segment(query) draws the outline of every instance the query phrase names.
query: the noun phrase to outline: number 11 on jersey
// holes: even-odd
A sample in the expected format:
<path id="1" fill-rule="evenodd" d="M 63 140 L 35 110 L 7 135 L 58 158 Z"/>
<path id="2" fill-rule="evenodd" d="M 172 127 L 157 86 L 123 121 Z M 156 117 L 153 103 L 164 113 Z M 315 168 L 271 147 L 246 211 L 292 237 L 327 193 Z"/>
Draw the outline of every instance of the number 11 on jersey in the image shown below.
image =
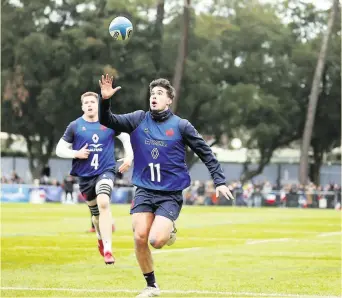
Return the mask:
<path id="1" fill-rule="evenodd" d="M 155 168 L 156 170 L 157 182 L 160 182 L 161 181 L 160 168 L 160 164 L 156 164 L 150 163 L 147 165 L 149 165 L 151 173 L 151 181 L 155 182 Z"/>

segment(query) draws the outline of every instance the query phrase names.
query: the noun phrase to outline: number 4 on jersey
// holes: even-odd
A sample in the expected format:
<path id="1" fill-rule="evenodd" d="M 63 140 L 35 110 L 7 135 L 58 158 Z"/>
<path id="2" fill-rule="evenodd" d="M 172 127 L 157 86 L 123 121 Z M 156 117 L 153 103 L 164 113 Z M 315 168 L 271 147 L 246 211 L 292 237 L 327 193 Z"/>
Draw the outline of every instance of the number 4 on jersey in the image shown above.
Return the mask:
<path id="1" fill-rule="evenodd" d="M 95 170 L 97 170 L 99 165 L 98 156 L 98 154 L 94 154 L 94 155 L 93 157 L 90 165 L 93 166 Z"/>
<path id="2" fill-rule="evenodd" d="M 155 180 L 155 172 L 154 168 L 156 168 L 157 178 L 157 182 L 160 182 L 161 181 L 160 168 L 160 164 L 157 164 L 149 163 L 149 165 L 151 173 L 151 181 L 154 182 Z"/>

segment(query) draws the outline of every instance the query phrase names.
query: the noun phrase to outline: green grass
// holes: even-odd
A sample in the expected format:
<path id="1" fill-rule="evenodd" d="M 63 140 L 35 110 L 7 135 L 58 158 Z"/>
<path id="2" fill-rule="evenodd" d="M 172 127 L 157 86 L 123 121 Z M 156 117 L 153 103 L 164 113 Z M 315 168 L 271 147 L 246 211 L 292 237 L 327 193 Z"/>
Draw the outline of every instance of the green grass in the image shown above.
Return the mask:
<path id="1" fill-rule="evenodd" d="M 266 297 L 319 296 L 341 296 L 341 233 L 335 233 L 341 231 L 341 212 L 333 210 L 274 209 L 270 208 L 256 209 L 221 207 L 195 207 L 185 206 L 177 223 L 178 237 L 175 245 L 154 251 L 155 269 L 158 284 L 164 292 L 162 297 Z M 115 266 L 106 266 L 97 250 L 96 236 L 85 232 L 90 224 L 89 211 L 85 205 L 25 204 L 1 204 L 1 297 L 133 297 L 146 285 L 134 256 L 131 222 L 128 205 L 111 205 L 118 231 L 113 234 L 113 243 L 116 259 Z"/>

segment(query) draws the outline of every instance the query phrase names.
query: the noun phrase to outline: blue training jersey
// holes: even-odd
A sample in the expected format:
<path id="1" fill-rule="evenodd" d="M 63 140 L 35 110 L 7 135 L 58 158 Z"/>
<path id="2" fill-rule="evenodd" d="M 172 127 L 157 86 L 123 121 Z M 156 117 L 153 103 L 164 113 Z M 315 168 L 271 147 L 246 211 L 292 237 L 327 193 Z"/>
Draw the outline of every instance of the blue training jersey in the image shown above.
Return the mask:
<path id="1" fill-rule="evenodd" d="M 88 159 L 73 159 L 72 164 L 72 169 L 70 174 L 79 177 L 90 177 L 100 175 L 107 170 L 114 169 L 116 164 L 115 158 L 114 143 L 115 131 L 104 126 L 97 122 L 88 122 L 81 117 L 70 123 L 65 132 L 63 138 L 67 143 L 72 143 L 73 150 L 78 150 L 88 144 L 87 148 L 90 152 Z"/>
<path id="2" fill-rule="evenodd" d="M 185 159 L 186 153 L 185 145 L 179 127 L 179 123 L 181 119 L 177 116 L 173 115 L 164 122 L 159 122 L 153 121 L 150 112 L 147 112 L 144 118 L 137 128 L 131 134 L 131 141 L 134 154 L 134 165 L 132 181 L 134 185 L 149 189 L 165 191 L 175 191 L 182 190 L 190 185 L 190 178 Z"/>

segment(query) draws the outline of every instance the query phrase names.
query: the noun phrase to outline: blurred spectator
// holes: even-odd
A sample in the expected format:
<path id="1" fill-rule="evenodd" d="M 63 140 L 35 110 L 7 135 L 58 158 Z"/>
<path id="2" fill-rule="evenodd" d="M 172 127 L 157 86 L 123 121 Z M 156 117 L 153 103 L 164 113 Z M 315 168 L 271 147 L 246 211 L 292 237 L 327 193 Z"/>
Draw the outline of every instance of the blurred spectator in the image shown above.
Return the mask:
<path id="1" fill-rule="evenodd" d="M 21 178 L 19 177 L 15 171 L 13 171 L 11 177 L 11 181 L 12 183 L 16 183 L 19 184 L 23 182 Z"/>
<path id="2" fill-rule="evenodd" d="M 218 201 L 216 197 L 216 192 L 214 182 L 211 180 L 210 180 L 206 182 L 205 187 L 205 196 L 204 205 L 217 205 L 218 203 Z"/>
<path id="3" fill-rule="evenodd" d="M 50 167 L 47 165 L 45 165 L 42 170 L 40 180 L 40 184 L 45 185 L 49 185 L 51 183 L 50 180 Z"/>
<path id="4" fill-rule="evenodd" d="M 64 180 L 63 187 L 65 194 L 65 202 L 72 203 L 70 202 L 74 202 L 73 191 L 74 193 L 74 185 L 76 182 L 75 178 L 73 176 L 69 175 L 67 175 Z"/>
<path id="5" fill-rule="evenodd" d="M 258 184 L 257 184 L 255 185 L 254 186 L 253 193 L 251 195 L 252 206 L 257 207 L 261 207 L 262 205 L 262 201 L 263 195 L 262 190 L 262 186 Z"/>

